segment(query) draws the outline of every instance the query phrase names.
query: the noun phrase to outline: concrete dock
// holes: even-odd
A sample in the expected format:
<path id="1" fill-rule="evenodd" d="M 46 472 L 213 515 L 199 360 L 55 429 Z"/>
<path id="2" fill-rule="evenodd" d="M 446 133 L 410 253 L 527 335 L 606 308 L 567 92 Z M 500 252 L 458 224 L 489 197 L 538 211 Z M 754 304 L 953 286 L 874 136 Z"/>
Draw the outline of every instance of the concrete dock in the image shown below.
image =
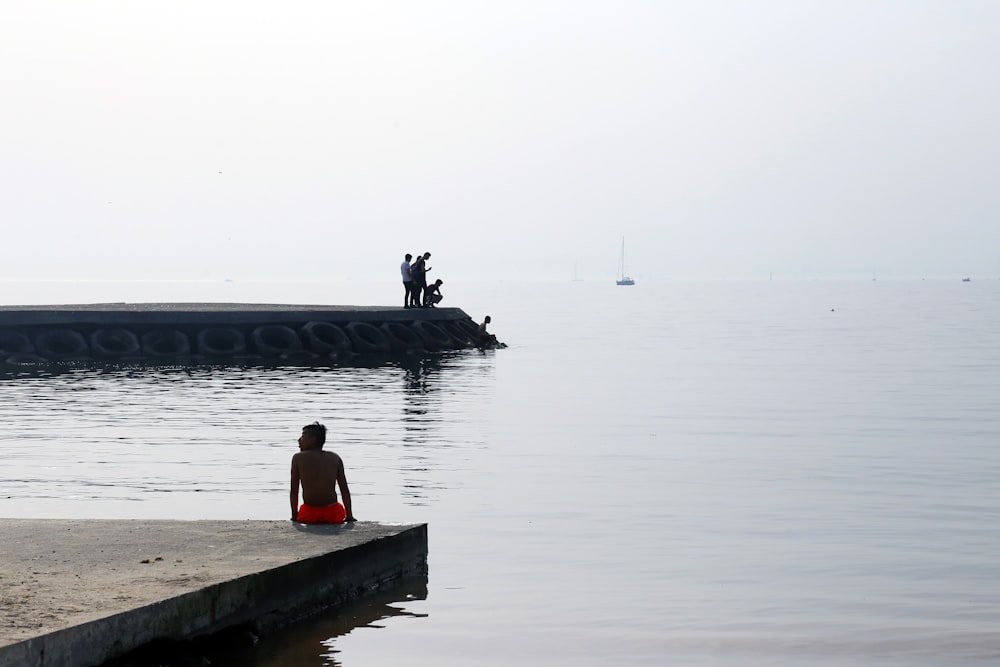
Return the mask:
<path id="1" fill-rule="evenodd" d="M 395 526 L 366 522 L 340 525 L 308 526 L 286 521 L 185 521 L 0 519 L 0 667 L 95 666 L 159 639 L 185 640 L 242 625 L 261 635 L 315 613 L 338 606 L 411 577 L 426 575 L 427 524 Z"/>

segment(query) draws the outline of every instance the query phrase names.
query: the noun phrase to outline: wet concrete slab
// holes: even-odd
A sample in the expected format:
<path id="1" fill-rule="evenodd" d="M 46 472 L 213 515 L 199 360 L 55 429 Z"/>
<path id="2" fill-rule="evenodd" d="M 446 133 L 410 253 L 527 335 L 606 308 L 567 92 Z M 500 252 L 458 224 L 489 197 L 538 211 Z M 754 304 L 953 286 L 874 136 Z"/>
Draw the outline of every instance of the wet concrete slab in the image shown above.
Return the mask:
<path id="1" fill-rule="evenodd" d="M 0 519 L 0 667 L 96 665 L 159 638 L 188 639 L 236 625 L 248 625 L 263 633 L 331 607 L 336 607 L 426 572 L 427 525 L 387 525 L 365 522 L 333 526 L 308 526 L 286 521 L 185 521 Z"/>

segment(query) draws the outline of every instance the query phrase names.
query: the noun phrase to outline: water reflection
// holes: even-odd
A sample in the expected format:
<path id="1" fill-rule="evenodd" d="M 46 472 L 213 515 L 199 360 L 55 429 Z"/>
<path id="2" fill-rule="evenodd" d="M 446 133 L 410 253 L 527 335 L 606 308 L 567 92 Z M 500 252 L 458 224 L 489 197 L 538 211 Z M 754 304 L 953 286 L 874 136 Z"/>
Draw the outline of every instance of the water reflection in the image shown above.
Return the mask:
<path id="1" fill-rule="evenodd" d="M 449 481 L 453 477 L 439 475 L 442 466 L 462 467 L 469 456 L 467 448 L 483 447 L 482 434 L 474 430 L 459 441 L 452 433 L 460 414 L 466 413 L 473 403 L 481 401 L 481 391 L 487 385 L 473 370 L 486 364 L 492 374 L 492 359 L 485 360 L 476 355 L 459 353 L 455 354 L 416 358 L 398 365 L 402 372 L 401 431 L 399 445 L 403 449 L 397 455 L 398 465 L 402 471 L 401 490 L 408 505 L 421 506 L 429 504 L 444 491 L 452 487 Z M 446 459 L 442 455 L 442 450 L 450 450 Z"/>
<path id="2" fill-rule="evenodd" d="M 339 660 L 338 639 L 354 632 L 384 628 L 395 619 L 406 617 L 416 619 L 426 618 L 428 614 L 412 611 L 428 594 L 426 575 L 406 580 L 399 587 L 378 593 L 337 610 L 329 612 L 284 630 L 278 635 L 266 637 L 253 648 L 235 653 L 213 663 L 226 667 L 277 667 L 291 665 L 298 667 L 342 667 L 346 664 Z"/>
<path id="3" fill-rule="evenodd" d="M 279 359 L 270 360 L 236 361 L 230 364 L 222 363 L 205 364 L 201 363 L 167 363 L 163 364 L 143 363 L 116 363 L 112 361 L 61 361 L 32 364 L 4 364 L 0 359 L 0 381 L 14 380 L 35 377 L 56 377 L 77 373 L 85 373 L 99 375 L 138 375 L 217 372 L 223 373 L 249 371 L 339 371 L 351 369 L 409 368 L 427 365 L 442 366 L 442 360 L 459 358 L 471 355 L 472 351 L 461 350 L 432 355 L 402 356 L 361 355 L 342 361 L 325 361 L 312 364 L 299 363 L 291 366 Z"/>
<path id="4" fill-rule="evenodd" d="M 472 451 L 484 446 L 481 420 L 491 401 L 494 358 L 460 352 L 441 356 L 375 360 L 360 365 L 325 367 L 200 366 L 36 369 L 0 378 L 0 484 L 9 492 L 0 498 L 0 512 L 9 516 L 41 516 L 71 510 L 76 517 L 132 516 L 154 518 L 222 518 L 255 516 L 251 507 L 278 508 L 287 482 L 287 463 L 302 425 L 319 419 L 330 428 L 331 447 L 344 455 L 352 475 L 352 487 L 370 509 L 393 517 L 397 505 L 425 506 L 440 499 L 444 491 L 462 482 Z M 62 507 L 59 500 L 73 500 L 72 506 Z M 270 509 L 259 518 L 275 518 Z"/>
<path id="5" fill-rule="evenodd" d="M 404 404 L 403 415 L 403 422 L 408 431 L 418 431 L 425 430 L 429 423 L 433 423 L 433 419 L 426 419 L 429 410 L 434 410 L 436 400 L 434 394 L 440 391 L 439 378 L 443 365 L 439 359 L 435 358 L 416 359 L 402 366 L 403 372 L 403 388 L 407 399 Z"/>

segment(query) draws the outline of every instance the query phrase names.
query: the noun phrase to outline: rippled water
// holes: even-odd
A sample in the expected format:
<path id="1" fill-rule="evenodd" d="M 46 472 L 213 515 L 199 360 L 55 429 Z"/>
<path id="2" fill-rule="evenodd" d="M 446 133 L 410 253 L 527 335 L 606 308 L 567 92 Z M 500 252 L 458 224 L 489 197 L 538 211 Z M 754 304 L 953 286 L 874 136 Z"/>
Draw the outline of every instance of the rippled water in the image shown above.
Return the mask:
<path id="1" fill-rule="evenodd" d="M 0 516 L 285 519 L 288 465 L 301 426 L 318 418 L 330 427 L 330 445 L 345 457 L 359 519 L 430 523 L 429 579 L 265 643 L 255 665 L 677 664 L 992 665 L 1000 661 L 1000 450 L 1000 281 L 646 283 L 628 288 L 587 283 L 460 286 L 445 297 L 478 320 L 488 311 L 507 351 L 471 352 L 363 368 L 182 369 L 30 374 L 0 380 Z M 395 304 L 389 286 L 351 286 L 359 300 L 336 299 L 339 288 L 256 286 L 230 300 Z M 161 287 L 146 287 L 151 300 L 190 296 Z M 101 293 L 79 301 L 118 300 Z"/>

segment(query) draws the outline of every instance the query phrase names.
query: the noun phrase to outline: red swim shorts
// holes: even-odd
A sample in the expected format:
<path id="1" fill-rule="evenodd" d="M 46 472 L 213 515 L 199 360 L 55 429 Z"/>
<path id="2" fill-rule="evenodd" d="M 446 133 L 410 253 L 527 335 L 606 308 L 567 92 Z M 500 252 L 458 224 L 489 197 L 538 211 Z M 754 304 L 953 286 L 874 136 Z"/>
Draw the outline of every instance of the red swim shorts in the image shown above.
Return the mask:
<path id="1" fill-rule="evenodd" d="M 347 515 L 346 510 L 342 503 L 338 502 L 332 505 L 322 507 L 318 507 L 302 504 L 299 509 L 297 515 L 297 521 L 301 523 L 318 524 L 341 524 L 345 522 Z"/>

